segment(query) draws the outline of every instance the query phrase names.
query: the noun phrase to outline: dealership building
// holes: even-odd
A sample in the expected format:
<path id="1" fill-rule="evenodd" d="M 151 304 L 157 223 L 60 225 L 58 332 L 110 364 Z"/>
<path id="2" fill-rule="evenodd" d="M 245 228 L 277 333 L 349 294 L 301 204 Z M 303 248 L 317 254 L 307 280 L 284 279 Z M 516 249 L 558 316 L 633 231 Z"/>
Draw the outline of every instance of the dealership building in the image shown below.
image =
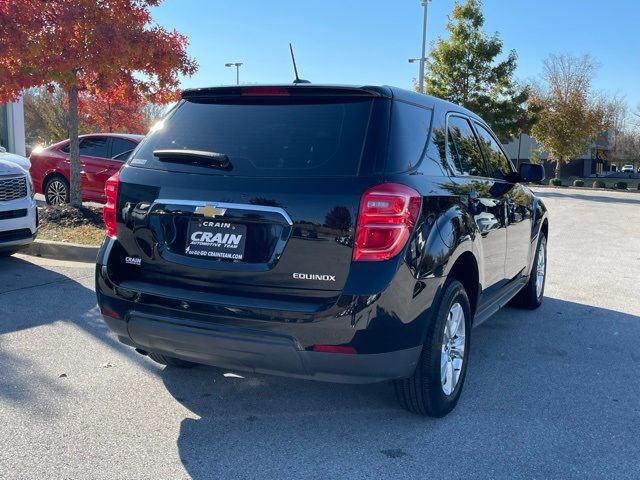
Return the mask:
<path id="1" fill-rule="evenodd" d="M 25 156 L 25 140 L 24 113 L 22 99 L 12 103 L 0 104 L 0 146 L 4 147 L 9 152 Z"/>
<path id="2" fill-rule="evenodd" d="M 610 159 L 610 153 L 609 131 L 598 135 L 596 139 L 588 147 L 587 151 L 582 155 L 561 166 L 563 176 L 572 176 L 585 177 L 596 176 L 612 169 Z M 542 151 L 535 139 L 526 134 L 521 134 L 506 143 L 502 143 L 506 154 L 510 157 L 516 168 L 523 162 L 528 162 L 534 156 L 534 152 L 538 152 L 537 156 L 545 168 L 546 177 L 550 178 L 554 177 L 555 163 L 549 161 L 547 152 Z"/>

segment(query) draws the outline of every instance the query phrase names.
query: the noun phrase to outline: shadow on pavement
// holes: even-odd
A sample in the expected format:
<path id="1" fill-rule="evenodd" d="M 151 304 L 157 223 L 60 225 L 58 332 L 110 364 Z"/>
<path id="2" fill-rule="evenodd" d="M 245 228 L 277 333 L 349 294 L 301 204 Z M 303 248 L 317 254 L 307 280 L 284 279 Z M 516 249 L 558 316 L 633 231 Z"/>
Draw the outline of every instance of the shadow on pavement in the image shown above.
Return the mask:
<path id="1" fill-rule="evenodd" d="M 563 457 L 574 458 L 577 448 L 584 463 L 575 467 L 608 477 L 634 446 L 594 449 L 600 443 L 584 437 L 585 421 L 602 439 L 617 435 L 621 429 L 640 428 L 640 412 L 638 404 L 640 353 L 631 331 L 637 331 L 640 318 L 632 315 L 546 297 L 542 307 L 535 311 L 504 309 L 486 323 L 473 330 L 469 374 L 459 406 L 448 418 L 434 420 L 409 414 L 397 407 L 390 384 L 358 385 L 331 384 L 236 372 L 243 378 L 222 376 L 226 371 L 206 366 L 188 370 L 165 368 L 160 376 L 175 399 L 201 418 L 182 420 L 177 444 L 184 467 L 194 479 L 217 478 L 279 478 L 300 476 L 376 478 L 380 467 L 401 477 L 405 468 L 431 463 L 433 473 L 450 473 L 452 453 L 482 450 L 482 454 L 456 455 L 457 476 L 477 474 L 481 467 L 497 476 L 513 477 L 514 468 L 523 476 L 570 473 L 575 466 L 544 464 Z M 502 438 L 522 438 L 520 453 L 516 455 L 503 443 Z M 478 465 L 478 458 L 484 458 L 488 465 Z"/>
<path id="2" fill-rule="evenodd" d="M 536 195 L 537 195 L 543 198 L 570 198 L 578 200 L 597 202 L 614 204 L 618 203 L 636 205 L 640 205 L 640 194 L 637 199 L 635 198 L 630 198 L 616 195 L 615 193 L 609 196 L 599 195 L 592 195 L 576 193 L 563 190 L 563 193 L 554 192 L 540 189 L 536 191 Z M 623 190 L 617 192 L 625 193 L 625 191 Z"/>
<path id="3" fill-rule="evenodd" d="M 0 398 L 25 406 L 38 400 L 29 393 L 36 390 L 32 387 L 37 382 L 40 386 L 46 385 L 53 398 L 64 393 L 64 388 L 54 382 L 52 377 L 41 372 L 34 366 L 30 369 L 24 356 L 16 356 L 3 347 L 3 335 L 59 322 L 71 323 L 86 332 L 99 341 L 138 362 L 145 368 L 151 369 L 151 363 L 144 361 L 140 362 L 138 353 L 120 344 L 103 322 L 96 304 L 95 292 L 67 276 L 55 271 L 55 267 L 44 268 L 16 257 L 0 259 Z M 88 278 L 93 278 L 93 269 L 86 269 Z M 32 349 L 39 349 L 40 345 L 33 345 Z"/>

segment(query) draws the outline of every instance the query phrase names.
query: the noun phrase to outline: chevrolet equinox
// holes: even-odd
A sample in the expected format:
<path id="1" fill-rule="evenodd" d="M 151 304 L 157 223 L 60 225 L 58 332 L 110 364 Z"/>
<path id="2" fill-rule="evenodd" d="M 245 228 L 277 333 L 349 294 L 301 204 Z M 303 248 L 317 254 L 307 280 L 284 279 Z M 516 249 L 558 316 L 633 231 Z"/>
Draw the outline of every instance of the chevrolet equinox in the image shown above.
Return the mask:
<path id="1" fill-rule="evenodd" d="M 107 235 L 97 259 L 96 290 L 102 317 L 123 343 L 163 365 L 181 367 L 206 364 L 225 368 L 336 382 L 365 383 L 392 380 L 400 404 L 411 412 L 439 417 L 453 410 L 460 396 L 467 370 L 471 330 L 508 303 L 531 309 L 539 307 L 544 294 L 548 224 L 545 205 L 523 184 L 544 179 L 541 165 L 522 163 L 516 171 L 488 124 L 470 111 L 436 98 L 386 86 L 327 86 L 301 85 L 203 88 L 184 91 L 180 103 L 136 148 L 122 169 L 106 182 L 104 216 Z"/>

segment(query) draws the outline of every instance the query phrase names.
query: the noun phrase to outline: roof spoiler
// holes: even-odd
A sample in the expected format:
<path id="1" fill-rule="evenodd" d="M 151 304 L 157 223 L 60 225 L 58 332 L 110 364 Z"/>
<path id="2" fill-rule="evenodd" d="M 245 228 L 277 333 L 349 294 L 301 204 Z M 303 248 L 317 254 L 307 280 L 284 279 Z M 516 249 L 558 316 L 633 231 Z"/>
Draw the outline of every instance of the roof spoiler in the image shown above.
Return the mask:
<path id="1" fill-rule="evenodd" d="M 274 85 L 215 87 L 191 89 L 184 90 L 181 97 L 186 100 L 202 98 L 250 96 L 257 97 L 292 96 L 346 96 L 379 97 L 391 98 L 391 92 L 387 87 L 369 86 L 320 86 L 312 84 L 297 84 L 293 85 Z"/>

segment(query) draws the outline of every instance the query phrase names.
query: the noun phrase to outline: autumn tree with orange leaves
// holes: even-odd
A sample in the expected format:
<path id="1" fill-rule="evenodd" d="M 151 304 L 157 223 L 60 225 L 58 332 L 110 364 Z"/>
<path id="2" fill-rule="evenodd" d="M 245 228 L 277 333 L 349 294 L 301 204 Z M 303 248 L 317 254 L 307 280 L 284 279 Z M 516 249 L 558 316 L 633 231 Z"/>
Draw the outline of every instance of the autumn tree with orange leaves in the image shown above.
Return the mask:
<path id="1" fill-rule="evenodd" d="M 165 103 L 176 98 L 179 84 L 178 75 L 192 75 L 197 69 L 197 63 L 186 54 L 187 38 L 176 31 L 169 31 L 152 22 L 150 8 L 160 4 L 162 0 L 0 0 L 0 85 L 0 102 L 15 100 L 26 88 L 59 85 L 68 95 L 71 178 L 70 199 L 73 206 L 81 206 L 81 193 L 78 130 L 78 103 L 80 92 L 117 101 L 117 95 L 159 103 Z"/>
<path id="2" fill-rule="evenodd" d="M 96 131 L 105 132 L 121 132 L 142 134 L 148 129 L 146 125 L 143 110 L 146 102 L 141 95 L 132 95 L 120 87 L 107 92 L 93 93 L 89 91 L 80 92 L 78 106 L 81 124 L 92 125 Z"/>

